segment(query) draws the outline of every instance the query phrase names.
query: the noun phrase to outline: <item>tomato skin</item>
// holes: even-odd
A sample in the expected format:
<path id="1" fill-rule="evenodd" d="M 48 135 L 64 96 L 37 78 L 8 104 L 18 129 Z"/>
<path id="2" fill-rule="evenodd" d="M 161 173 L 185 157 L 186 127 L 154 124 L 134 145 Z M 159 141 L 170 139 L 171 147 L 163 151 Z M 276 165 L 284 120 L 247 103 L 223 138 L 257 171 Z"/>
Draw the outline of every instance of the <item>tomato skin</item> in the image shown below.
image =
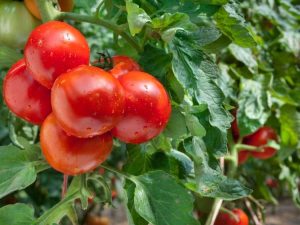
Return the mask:
<path id="1" fill-rule="evenodd" d="M 125 91 L 125 115 L 112 131 L 113 135 L 125 143 L 139 144 L 148 141 L 161 133 L 167 124 L 171 111 L 171 104 L 167 93 L 162 84 L 154 77 L 146 73 L 137 71 L 132 71 L 118 78 Z"/>
<path id="2" fill-rule="evenodd" d="M 89 63 L 90 51 L 87 42 L 82 34 L 76 29 L 66 23 L 57 21 L 51 21 L 46 23 L 45 23 L 35 29 L 30 35 L 25 48 L 24 54 L 26 63 L 34 78 L 36 80 L 41 84 L 50 89 L 52 86 L 56 78 L 63 73 L 80 65 L 88 65 Z"/>
<path id="3" fill-rule="evenodd" d="M 30 73 L 26 68 L 24 59 L 21 59 L 11 67 L 6 76 L 4 80 L 3 87 L 3 96 L 6 103 L 9 109 L 15 114 L 19 117 L 31 123 L 36 124 L 41 124 L 44 120 L 52 111 L 51 106 L 50 95 L 51 97 L 50 91 L 44 87 L 34 80 Z"/>
<path id="4" fill-rule="evenodd" d="M 124 114 L 125 98 L 123 88 L 117 79 L 107 72 L 97 67 L 82 65 L 62 75 L 56 80 L 51 92 L 51 100 L 54 114 L 62 128 L 69 134 L 77 137 L 84 138 L 102 134 L 112 129 L 120 120 Z"/>
<path id="5" fill-rule="evenodd" d="M 245 150 L 241 150 L 243 151 L 239 151 L 238 156 L 238 164 L 241 165 L 245 163 L 248 159 L 250 155 L 250 152 Z"/>
<path id="6" fill-rule="evenodd" d="M 267 144 L 269 140 L 273 140 L 277 141 L 277 136 L 276 131 L 269 127 L 262 127 L 252 134 L 245 137 L 243 141 L 243 143 L 248 145 L 255 146 L 259 147 Z M 258 152 L 252 151 L 251 154 L 254 158 L 265 159 L 266 159 L 270 158 L 276 154 L 276 149 L 275 149 L 271 147 L 264 147 L 262 152 Z"/>
<path id="7" fill-rule="evenodd" d="M 0 3 L 0 44 L 13 48 L 23 48 L 31 31 L 41 23 L 33 17 L 28 11 L 23 3 L 23 2 L 1 0 Z"/>
<path id="8" fill-rule="evenodd" d="M 128 72 L 135 71 L 141 71 L 141 69 L 138 63 L 131 58 L 127 56 L 124 56 L 118 55 L 112 57 L 114 67 L 110 70 L 110 73 L 117 78 L 128 73 Z"/>
<path id="9" fill-rule="evenodd" d="M 41 16 L 39 10 L 37 6 L 36 0 L 24 0 L 24 2 L 27 8 L 31 13 L 33 15 L 38 19 L 41 19 Z M 59 5 L 61 9 L 61 11 L 66 11 L 64 12 L 72 11 L 74 5 L 73 0 L 58 0 Z"/>
<path id="10" fill-rule="evenodd" d="M 243 210 L 239 209 L 233 209 L 232 212 L 233 213 L 236 215 L 239 220 L 238 221 L 233 217 L 229 214 L 224 212 L 220 212 L 218 216 L 214 225 L 249 225 L 249 221 L 248 217 Z"/>
<path id="11" fill-rule="evenodd" d="M 57 122 L 53 114 L 50 114 L 46 119 L 42 125 L 40 135 L 40 139 L 42 151 L 46 159 L 51 166 L 58 171 L 68 175 L 76 175 L 84 173 L 92 170 L 96 168 L 101 163 L 105 161 L 109 155 L 112 149 L 112 136 L 109 132 L 102 135 L 93 137 L 94 138 L 83 139 L 72 136 L 68 136 L 60 127 Z"/>

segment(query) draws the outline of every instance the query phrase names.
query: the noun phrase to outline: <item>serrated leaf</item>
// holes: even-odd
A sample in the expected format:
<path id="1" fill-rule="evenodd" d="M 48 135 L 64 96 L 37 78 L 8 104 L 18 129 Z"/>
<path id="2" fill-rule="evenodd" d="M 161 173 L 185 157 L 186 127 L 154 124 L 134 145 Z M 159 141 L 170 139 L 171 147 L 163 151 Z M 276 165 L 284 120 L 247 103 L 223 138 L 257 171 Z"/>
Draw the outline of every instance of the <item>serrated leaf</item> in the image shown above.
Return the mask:
<path id="1" fill-rule="evenodd" d="M 134 178 L 132 180 L 136 186 L 135 190 L 134 199 L 135 210 L 145 219 L 150 223 L 154 225 L 194 225 L 199 224 L 197 220 L 195 220 L 192 214 L 193 208 L 193 201 L 192 197 L 182 186 L 177 183 L 175 179 L 166 173 L 161 171 L 154 171 Z"/>
<path id="2" fill-rule="evenodd" d="M 257 62 L 252 53 L 251 49 L 247 48 L 243 48 L 238 46 L 239 45 L 231 44 L 229 47 L 229 49 L 233 56 L 239 61 L 245 64 L 250 71 L 255 74 L 256 73 L 257 73 L 258 66 Z"/>
<path id="3" fill-rule="evenodd" d="M 7 225 L 32 225 L 34 222 L 34 212 L 33 208 L 25 204 L 21 204 L 17 203 L 19 204 L 8 205 L 1 208 L 0 209 L 0 224 Z"/>
<path id="4" fill-rule="evenodd" d="M 256 42 L 250 30 L 249 25 L 245 24 L 245 19 L 240 15 L 237 12 L 234 5 L 232 4 L 227 4 L 223 6 L 219 9 L 219 10 L 214 16 L 214 18 L 217 23 L 217 27 L 236 44 L 242 47 L 246 47 L 246 48 L 255 46 Z"/>
<path id="5" fill-rule="evenodd" d="M 222 174 L 221 170 L 218 165 L 214 162 L 213 166 L 210 165 L 211 159 L 209 159 L 209 154 L 206 149 L 203 141 L 199 137 L 195 137 L 192 139 L 186 140 L 184 144 L 186 151 L 193 157 L 196 180 L 195 186 L 191 185 L 188 185 L 189 188 L 194 191 L 205 197 L 220 198 L 226 200 L 233 200 L 245 197 L 251 193 L 251 190 L 240 183 L 239 181 L 228 178 Z"/>
<path id="6" fill-rule="evenodd" d="M 187 129 L 185 119 L 185 117 L 177 107 L 172 107 L 172 113 L 168 123 L 164 131 L 164 134 L 168 137 L 176 139 L 182 137 L 184 137 L 187 133 Z"/>
<path id="7" fill-rule="evenodd" d="M 10 146 L 1 146 L 0 149 L 0 198 L 14 191 L 24 189 L 35 181 L 37 173 L 35 169 L 34 160 L 39 160 L 36 156 L 36 150 L 21 150 L 14 146 L 8 145 Z"/>
<path id="8" fill-rule="evenodd" d="M 136 4 L 128 0 L 126 2 L 126 8 L 128 15 L 127 14 L 127 19 L 130 31 L 130 32 L 133 36 L 137 34 L 142 30 L 146 23 L 150 22 L 151 20 L 151 19 L 147 13 L 141 8 Z"/>
<path id="9" fill-rule="evenodd" d="M 165 42 L 170 42 L 173 38 L 177 30 L 191 30 L 196 29 L 196 25 L 192 23 L 191 23 L 190 19 L 188 15 L 183 13 L 176 13 L 172 14 L 168 13 L 166 13 L 161 16 L 153 19 L 152 21 L 152 25 L 153 29 L 156 29 L 161 34 L 162 38 Z"/>
<path id="10" fill-rule="evenodd" d="M 300 138 L 300 114 L 297 110 L 295 106 L 284 105 L 284 106 L 280 108 L 280 118 L 279 118 L 281 126 L 280 137 L 281 135 L 281 144 L 283 145 L 296 147 Z"/>
<path id="11" fill-rule="evenodd" d="M 197 117 L 191 114 L 186 114 L 185 116 L 186 124 L 192 136 L 195 136 L 202 137 L 206 135 L 206 131 L 205 129 L 199 121 Z"/>
<path id="12" fill-rule="evenodd" d="M 221 130 L 227 130 L 230 126 L 232 118 L 222 105 L 223 104 L 224 96 L 222 92 L 215 82 L 214 79 L 218 77 L 219 71 L 217 67 L 214 63 L 204 52 L 199 49 L 189 34 L 183 31 L 178 31 L 172 41 L 171 48 L 173 55 L 172 65 L 175 76 L 179 82 L 185 89 L 192 96 L 197 100 L 198 104 L 206 104 L 210 113 L 209 121 L 211 125 Z"/>
<path id="13" fill-rule="evenodd" d="M 246 79 L 242 78 L 241 80 L 240 93 L 238 101 L 239 109 L 237 115 L 238 126 L 240 131 L 241 137 L 252 133 L 265 124 L 267 120 L 270 115 L 270 108 L 271 106 L 270 97 L 267 91 L 271 85 L 272 79 L 272 75 L 258 75 L 254 80 Z"/>

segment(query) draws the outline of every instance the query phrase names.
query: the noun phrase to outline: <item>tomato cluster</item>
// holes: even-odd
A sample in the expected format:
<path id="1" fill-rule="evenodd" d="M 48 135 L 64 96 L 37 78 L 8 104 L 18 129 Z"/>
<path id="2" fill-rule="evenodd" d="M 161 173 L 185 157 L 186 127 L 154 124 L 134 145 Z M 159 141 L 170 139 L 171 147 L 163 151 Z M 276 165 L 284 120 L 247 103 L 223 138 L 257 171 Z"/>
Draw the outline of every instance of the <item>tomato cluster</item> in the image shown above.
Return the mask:
<path id="1" fill-rule="evenodd" d="M 242 138 L 242 143 L 248 145 L 258 147 L 258 151 L 253 151 L 241 150 L 239 151 L 238 158 L 239 164 L 241 164 L 245 163 L 250 156 L 260 159 L 267 159 L 273 157 L 276 153 L 276 149 L 273 148 L 265 145 L 269 144 L 267 143 L 272 140 L 277 141 L 277 135 L 275 130 L 269 127 L 265 126 L 258 129 L 258 130 L 251 134 Z M 237 142 L 240 137 L 240 135 L 236 117 L 236 111 L 232 111 L 235 118 L 231 125 L 233 139 Z"/>
<path id="2" fill-rule="evenodd" d="M 46 159 L 53 168 L 68 175 L 80 174 L 92 170 L 105 160 L 111 152 L 113 136 L 126 143 L 138 144 L 148 141 L 161 133 L 168 121 L 171 111 L 170 101 L 167 93 L 162 84 L 155 78 L 149 74 L 142 72 L 138 64 L 130 58 L 125 56 L 114 56 L 112 59 L 114 67 L 108 72 L 100 68 L 89 65 L 90 57 L 90 50 L 84 36 L 77 30 L 64 22 L 52 21 L 40 26 L 33 30 L 27 41 L 24 52 L 24 58 L 12 66 L 5 78 L 3 90 L 4 100 L 11 111 L 21 118 L 35 124 L 42 125 L 40 135 L 41 148 Z"/>

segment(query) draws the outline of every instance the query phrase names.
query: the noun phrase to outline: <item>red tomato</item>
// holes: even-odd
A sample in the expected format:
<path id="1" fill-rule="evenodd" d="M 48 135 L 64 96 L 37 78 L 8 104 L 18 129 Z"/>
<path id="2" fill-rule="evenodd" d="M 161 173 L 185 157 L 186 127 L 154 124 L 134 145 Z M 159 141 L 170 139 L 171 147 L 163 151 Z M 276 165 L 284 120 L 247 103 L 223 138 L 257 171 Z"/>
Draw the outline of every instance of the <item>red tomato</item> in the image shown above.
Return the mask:
<path id="1" fill-rule="evenodd" d="M 42 24 L 33 30 L 29 37 L 24 51 L 26 64 L 31 71 L 34 79 L 49 89 L 51 88 L 56 78 L 63 73 L 80 65 L 84 64 L 88 65 L 89 61 L 90 51 L 87 42 L 82 34 L 76 29 L 66 23 L 57 21 L 52 21 Z"/>
<path id="2" fill-rule="evenodd" d="M 131 58 L 127 56 L 114 56 L 112 57 L 113 61 L 113 66 L 114 66 L 110 71 L 111 74 L 117 78 L 128 73 L 128 72 L 135 71 L 141 71 L 141 69 L 138 63 L 136 62 Z"/>
<path id="3" fill-rule="evenodd" d="M 8 72 L 4 80 L 3 87 L 3 93 L 4 99 L 9 109 L 18 116 L 23 119 L 29 122 L 36 124 L 41 124 L 47 116 L 51 111 L 50 96 L 50 90 L 47 89 L 34 80 L 29 71 L 27 70 L 24 59 L 20 59 L 16 64 L 14 64 Z"/>
<path id="4" fill-rule="evenodd" d="M 238 156 L 238 164 L 240 165 L 245 163 L 249 157 L 250 155 L 251 154 L 247 151 L 241 150 L 243 151 L 239 151 Z"/>
<path id="5" fill-rule="evenodd" d="M 171 111 L 170 101 L 167 93 L 162 84 L 152 76 L 146 73 L 137 71 L 132 71 L 120 77 L 119 80 L 125 91 L 125 115 L 122 119 L 112 131 L 114 136 L 126 143 L 131 143 L 136 144 L 148 141 L 161 133 L 168 121 Z"/>
<path id="6" fill-rule="evenodd" d="M 96 168 L 101 163 L 107 159 L 112 149 L 112 137 L 110 133 L 106 133 L 100 136 L 96 136 L 92 138 L 83 139 L 72 136 L 68 136 L 60 127 L 57 122 L 53 114 L 50 114 L 43 123 L 41 128 L 40 139 L 42 151 L 46 159 L 51 166 L 55 169 L 65 174 L 70 175 L 76 175 L 84 173 L 92 170 Z"/>
<path id="7" fill-rule="evenodd" d="M 269 140 L 277 140 L 277 136 L 276 131 L 269 127 L 263 127 L 259 129 L 254 133 L 244 138 L 243 143 L 248 145 L 257 146 L 257 147 L 262 146 L 267 144 Z M 253 157 L 261 159 L 267 159 L 275 155 L 277 150 L 271 147 L 264 147 L 262 152 L 258 152 L 252 151 L 251 154 Z"/>
<path id="8" fill-rule="evenodd" d="M 233 213 L 235 214 L 238 220 L 237 220 L 229 214 L 224 212 L 220 212 L 218 216 L 214 225 L 249 225 L 249 221 L 248 217 L 243 210 L 239 209 L 233 209 L 232 212 Z"/>
<path id="9" fill-rule="evenodd" d="M 232 123 L 231 122 L 231 127 L 233 139 L 235 142 L 238 141 L 238 140 L 240 136 L 238 125 L 237 120 L 237 110 L 235 109 L 233 110 L 231 111 L 233 112 L 231 112 L 234 117 L 234 119 Z"/>
<path id="10" fill-rule="evenodd" d="M 54 114 L 62 128 L 69 134 L 77 137 L 84 138 L 102 134 L 112 129 L 122 117 L 124 113 L 125 97 L 123 89 L 117 79 L 107 72 L 97 67 L 82 65 L 60 76 L 56 81 L 52 89 L 51 100 Z"/>
<path id="11" fill-rule="evenodd" d="M 268 178 L 267 177 L 266 184 L 269 188 L 277 188 L 279 185 L 277 180 L 272 178 Z"/>

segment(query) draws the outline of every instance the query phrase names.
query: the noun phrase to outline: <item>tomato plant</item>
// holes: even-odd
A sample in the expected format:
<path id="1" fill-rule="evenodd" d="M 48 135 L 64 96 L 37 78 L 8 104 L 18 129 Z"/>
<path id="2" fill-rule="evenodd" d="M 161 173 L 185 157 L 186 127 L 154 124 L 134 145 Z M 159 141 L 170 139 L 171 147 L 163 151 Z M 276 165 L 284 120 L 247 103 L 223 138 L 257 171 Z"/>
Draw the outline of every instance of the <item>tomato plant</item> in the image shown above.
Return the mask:
<path id="1" fill-rule="evenodd" d="M 107 0 L 74 0 L 73 11 L 59 10 L 58 3 L 69 3 L 69 1 L 44 0 L 26 1 L 27 6 L 35 16 L 40 16 L 42 25 L 21 36 L 15 28 L 11 44 L 0 42 L 0 74 L 3 98 L 0 102 L 0 224 L 23 225 L 73 224 L 106 223 L 105 216 L 110 205 L 114 206 L 115 215 L 127 214 L 121 219 L 131 225 L 174 225 L 263 224 L 269 215 L 265 207 L 280 205 L 282 197 L 288 197 L 300 208 L 299 190 L 300 88 L 299 1 L 217 0 L 208 1 L 196 0 L 181 1 Z M 20 31 L 35 19 L 26 11 L 31 19 L 14 14 L 14 20 L 0 20 L 11 28 L 15 25 Z M 0 5 L 8 4 L 25 5 L 21 1 L 1 1 Z M 18 48 L 18 38 L 26 42 L 24 51 Z"/>
<path id="2" fill-rule="evenodd" d="M 4 0 L 0 2 L 0 34 L 1 32 L 0 41 L 0 45 L 6 45 L 12 48 L 23 48 L 31 31 L 37 26 L 40 22 L 33 17 L 28 11 L 25 6 L 23 2 Z M 24 21 L 21 26 L 20 21 Z"/>

